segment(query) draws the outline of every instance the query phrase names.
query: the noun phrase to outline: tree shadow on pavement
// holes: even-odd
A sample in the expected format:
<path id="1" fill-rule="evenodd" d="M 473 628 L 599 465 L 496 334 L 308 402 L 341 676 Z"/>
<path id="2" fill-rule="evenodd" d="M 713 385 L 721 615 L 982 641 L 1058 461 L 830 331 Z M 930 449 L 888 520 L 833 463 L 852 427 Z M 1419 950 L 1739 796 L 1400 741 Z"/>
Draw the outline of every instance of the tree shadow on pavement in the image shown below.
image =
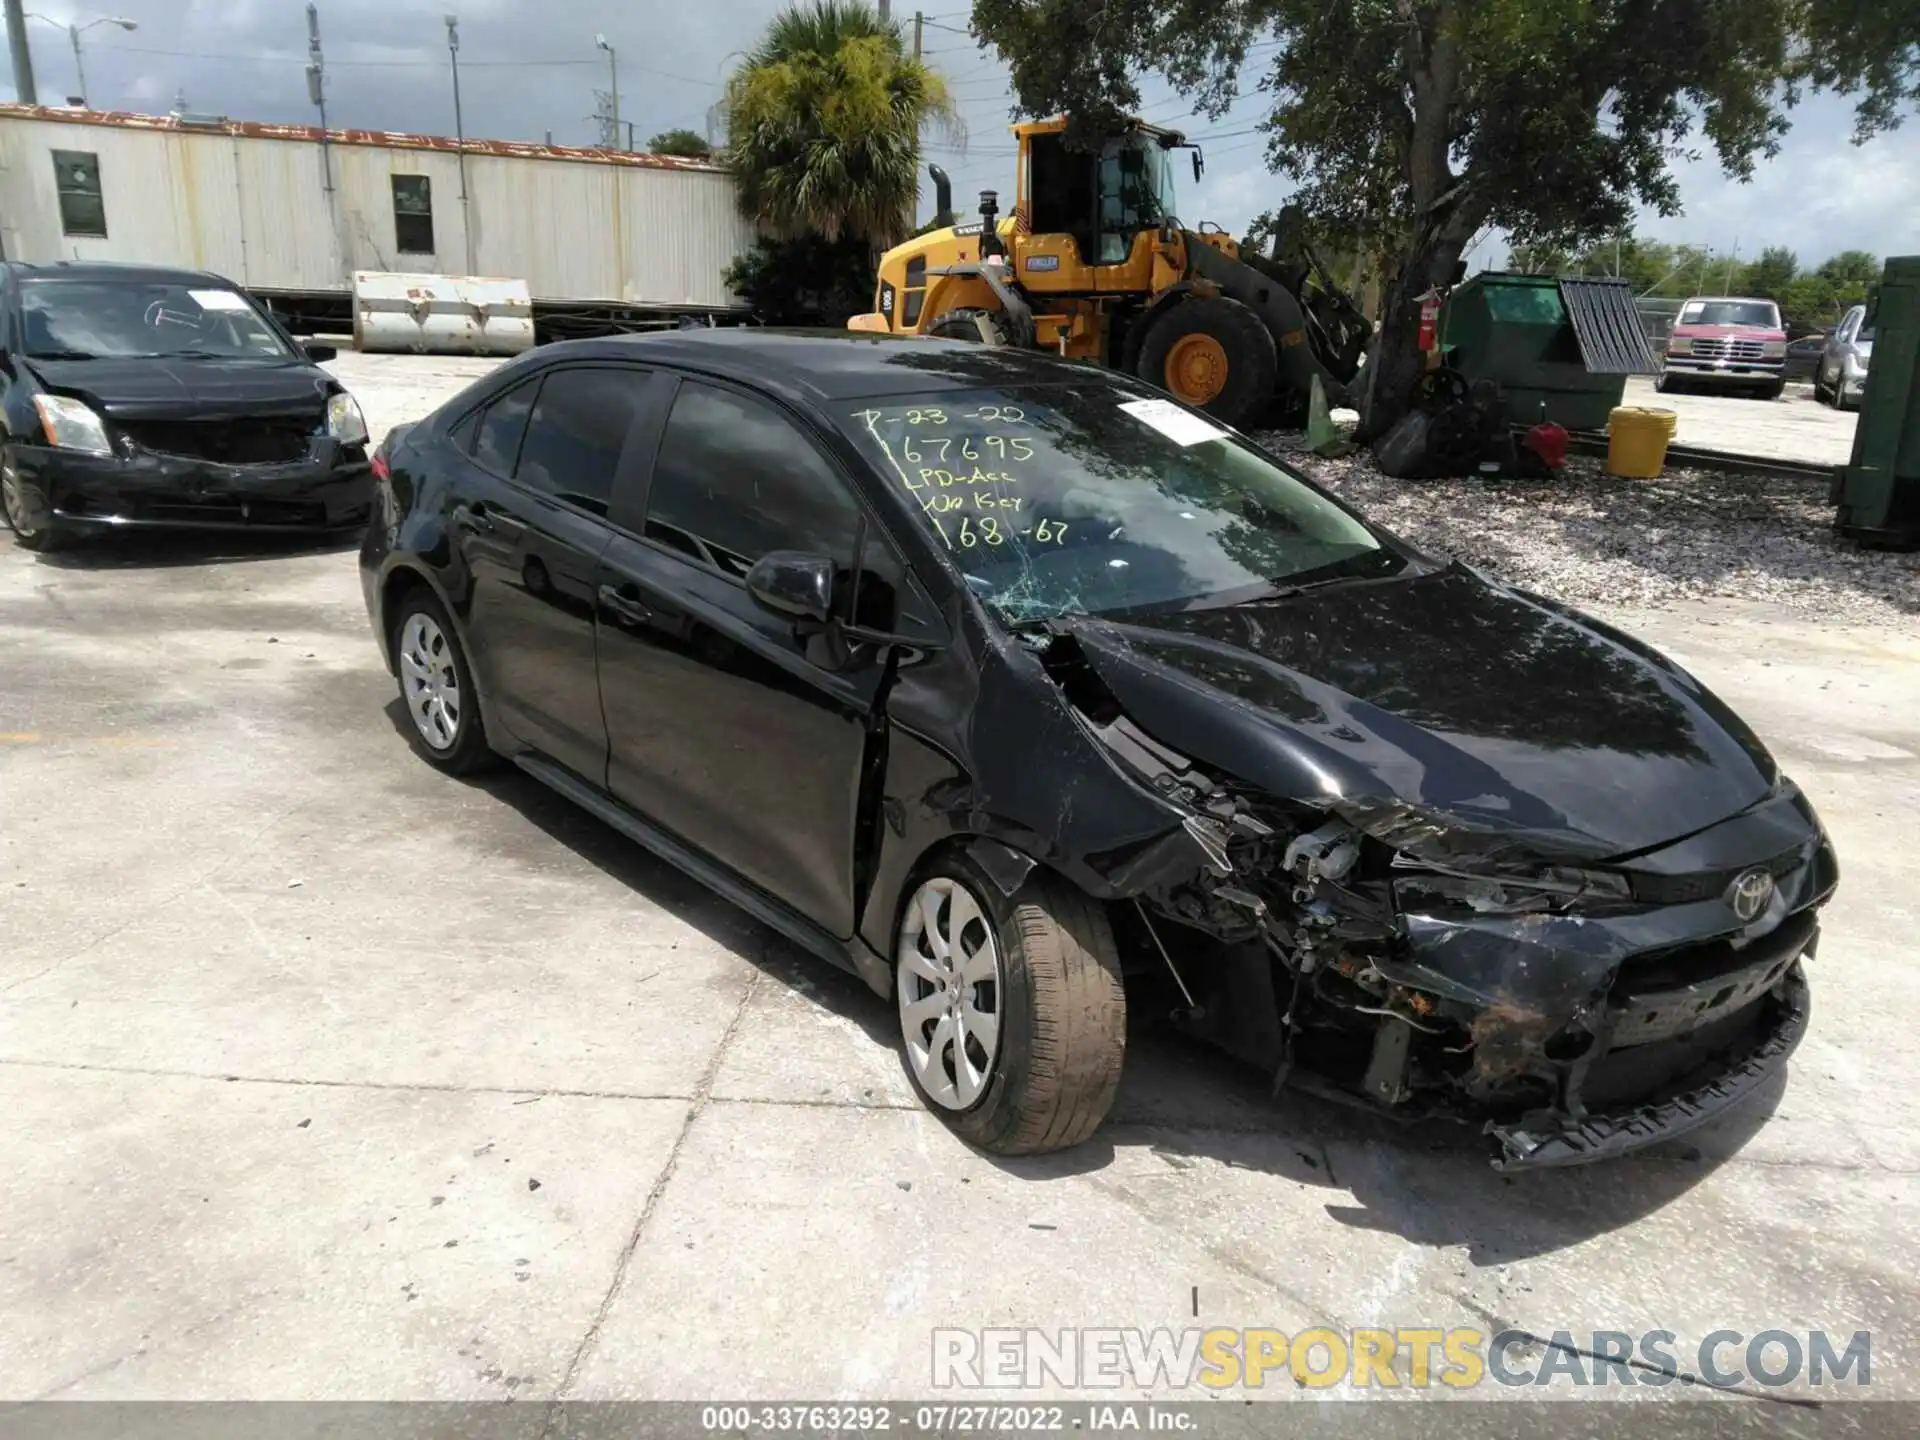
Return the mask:
<path id="1" fill-rule="evenodd" d="M 509 806 L 538 829 L 627 888 L 788 987 L 806 989 L 810 1000 L 858 1026 L 876 1045 L 895 1048 L 894 1020 L 889 1002 L 879 999 L 859 978 L 801 950 L 753 916 L 510 763 L 460 780 Z M 415 740 L 412 722 L 398 696 L 382 708 L 397 735 L 410 746 Z"/>
<path id="2" fill-rule="evenodd" d="M 1639 1155 L 1572 1169 L 1500 1175 L 1488 1165 L 1493 1143 L 1470 1126 L 1438 1122 L 1404 1124 L 1292 1089 L 1275 1096 L 1260 1073 L 1163 1025 L 1167 998 L 1150 987 L 1129 988 L 1128 1050 L 1119 1095 L 1106 1123 L 1089 1141 L 1068 1151 L 1029 1157 L 982 1156 L 1009 1175 L 1037 1184 L 1097 1175 L 1113 1166 L 1120 1149 L 1147 1152 L 1175 1171 L 1211 1162 L 1325 1192 L 1325 1214 L 1340 1225 L 1394 1234 L 1417 1246 L 1463 1248 L 1475 1266 L 1495 1265 L 1565 1249 L 1639 1220 L 1677 1199 L 1739 1150 L 1777 1107 L 1784 1085 L 1778 1079 L 1725 1119 Z M 894 1007 L 854 976 L 803 952 L 741 909 L 514 767 L 504 766 L 464 782 L 497 799 L 616 881 L 859 1030 L 873 1044 L 899 1056 Z M 383 707 L 397 734 L 411 743 L 412 723 L 397 697 Z"/>

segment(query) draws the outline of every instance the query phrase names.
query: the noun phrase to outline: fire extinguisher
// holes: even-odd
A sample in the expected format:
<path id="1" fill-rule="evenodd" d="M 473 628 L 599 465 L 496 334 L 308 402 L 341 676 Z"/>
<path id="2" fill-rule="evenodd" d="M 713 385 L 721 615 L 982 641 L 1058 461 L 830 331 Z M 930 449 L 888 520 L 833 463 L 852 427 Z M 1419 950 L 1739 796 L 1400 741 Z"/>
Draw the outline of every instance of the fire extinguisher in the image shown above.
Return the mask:
<path id="1" fill-rule="evenodd" d="M 1441 305 L 1440 291 L 1436 288 L 1431 288 L 1420 297 L 1418 348 L 1424 352 L 1434 351 L 1438 344 L 1438 322 Z"/>

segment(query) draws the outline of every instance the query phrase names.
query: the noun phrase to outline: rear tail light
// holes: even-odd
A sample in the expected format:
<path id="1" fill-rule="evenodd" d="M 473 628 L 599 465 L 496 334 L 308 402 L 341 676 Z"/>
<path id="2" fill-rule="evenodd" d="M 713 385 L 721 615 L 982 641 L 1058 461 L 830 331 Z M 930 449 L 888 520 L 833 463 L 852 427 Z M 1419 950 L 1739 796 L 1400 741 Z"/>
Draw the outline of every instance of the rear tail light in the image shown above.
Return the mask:
<path id="1" fill-rule="evenodd" d="M 383 450 L 375 454 L 370 461 L 370 469 L 373 476 L 379 482 L 386 483 L 390 477 L 390 469 L 387 456 Z"/>

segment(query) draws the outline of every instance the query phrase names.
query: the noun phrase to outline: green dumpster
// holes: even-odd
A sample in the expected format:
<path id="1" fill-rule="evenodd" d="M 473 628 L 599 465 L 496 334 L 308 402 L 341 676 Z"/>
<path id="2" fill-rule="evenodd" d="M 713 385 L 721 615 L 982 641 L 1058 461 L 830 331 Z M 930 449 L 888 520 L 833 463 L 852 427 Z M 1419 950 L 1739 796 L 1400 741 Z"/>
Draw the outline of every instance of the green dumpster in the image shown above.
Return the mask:
<path id="1" fill-rule="evenodd" d="M 1868 323 L 1874 327 L 1872 356 L 1858 414 L 1851 462 L 1837 473 L 1833 496 L 1836 506 L 1836 527 L 1842 534 L 1869 543 L 1908 545 L 1920 543 L 1920 256 L 1889 258 L 1877 292 L 1869 302 Z"/>
<path id="2" fill-rule="evenodd" d="M 1519 426 L 1551 421 L 1575 431 L 1604 431 L 1611 411 L 1621 403 L 1628 374 L 1656 375 L 1659 368 L 1634 307 L 1631 289 L 1625 281 L 1576 279 L 1502 272 L 1485 272 L 1457 286 L 1443 304 L 1440 342 L 1447 362 L 1468 380 L 1497 381 L 1505 398 L 1510 422 Z"/>

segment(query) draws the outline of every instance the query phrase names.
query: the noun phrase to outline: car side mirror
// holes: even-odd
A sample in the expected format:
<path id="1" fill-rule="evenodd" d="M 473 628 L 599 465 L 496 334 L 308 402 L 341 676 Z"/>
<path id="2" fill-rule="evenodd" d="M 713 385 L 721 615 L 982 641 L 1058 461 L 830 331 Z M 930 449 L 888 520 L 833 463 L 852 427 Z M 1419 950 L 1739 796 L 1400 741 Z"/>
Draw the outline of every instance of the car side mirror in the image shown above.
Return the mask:
<path id="1" fill-rule="evenodd" d="M 315 363 L 334 360 L 338 354 L 338 349 L 334 346 L 322 344 L 304 343 L 302 348 L 307 358 Z"/>
<path id="2" fill-rule="evenodd" d="M 793 551 L 774 551 L 762 556 L 748 571 L 745 582 L 749 595 L 763 608 L 790 619 L 827 624 L 833 612 L 834 564 L 828 557 Z"/>

